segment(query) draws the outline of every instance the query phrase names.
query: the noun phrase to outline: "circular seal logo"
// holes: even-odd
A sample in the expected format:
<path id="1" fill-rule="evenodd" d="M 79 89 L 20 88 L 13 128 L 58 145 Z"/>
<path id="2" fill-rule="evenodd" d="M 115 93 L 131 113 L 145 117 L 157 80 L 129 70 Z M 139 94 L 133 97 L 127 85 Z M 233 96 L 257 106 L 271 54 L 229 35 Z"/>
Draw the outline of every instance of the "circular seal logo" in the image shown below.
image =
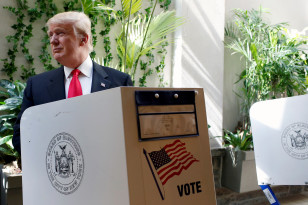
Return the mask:
<path id="1" fill-rule="evenodd" d="M 296 123 L 292 124 L 285 128 L 282 135 L 281 142 L 282 140 L 282 145 L 287 154 L 294 158 L 299 159 L 307 159 L 308 157 L 308 124 L 299 122 L 300 123 Z"/>
<path id="2" fill-rule="evenodd" d="M 48 176 L 51 183 L 54 188 L 61 193 L 67 195 L 72 193 L 77 190 L 82 180 L 84 171 L 84 162 L 82 152 L 80 147 L 78 143 L 74 137 L 68 133 L 62 132 L 53 137 L 49 144 L 48 149 L 46 155 L 46 167 Z"/>

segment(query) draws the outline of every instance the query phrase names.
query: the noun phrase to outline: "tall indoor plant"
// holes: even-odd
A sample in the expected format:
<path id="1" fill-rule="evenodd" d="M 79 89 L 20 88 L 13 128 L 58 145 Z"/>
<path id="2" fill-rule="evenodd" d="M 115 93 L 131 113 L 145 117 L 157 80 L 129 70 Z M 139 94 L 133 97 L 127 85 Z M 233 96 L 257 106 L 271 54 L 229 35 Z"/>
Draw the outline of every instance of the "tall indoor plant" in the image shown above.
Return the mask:
<path id="1" fill-rule="evenodd" d="M 141 58 L 149 54 L 150 59 L 152 54 L 153 50 L 159 51 L 159 48 L 167 45 L 168 39 L 165 37 L 174 32 L 176 28 L 184 23 L 184 19 L 176 16 L 176 11 L 162 11 L 157 14 L 153 13 L 157 10 L 158 0 L 155 0 L 150 10 L 148 10 L 148 14 L 143 14 L 141 11 L 143 0 L 121 0 L 121 8 L 120 12 L 117 12 L 113 9 L 109 7 L 99 0 L 81 0 L 82 8 L 83 12 L 88 15 L 93 14 L 103 17 L 108 12 L 108 14 L 115 18 L 116 23 L 120 23 L 121 29 L 116 38 L 116 47 L 117 55 L 119 58 L 118 68 L 123 72 L 130 74 L 134 83 L 136 80 L 136 75 L 138 68 L 143 73 L 139 79 L 139 85 L 144 86 L 146 82 L 146 78 L 154 72 L 150 67 L 151 62 L 147 63 L 141 61 Z M 156 67 L 156 72 L 161 72 L 160 67 Z M 109 64 L 116 65 L 115 60 Z M 106 60 L 103 61 L 106 65 Z"/>
<path id="2" fill-rule="evenodd" d="M 287 23 L 280 23 L 272 25 L 264 20 L 264 13 L 266 12 L 261 6 L 258 10 L 249 10 L 235 9 L 233 12 L 234 15 L 231 22 L 229 22 L 225 28 L 225 45 L 234 53 L 238 53 L 244 61 L 245 67 L 240 76 L 238 81 L 243 83 L 240 91 L 238 94 L 242 100 L 243 125 L 249 126 L 249 110 L 252 104 L 258 101 L 306 93 L 307 86 L 305 78 L 307 70 L 307 54 L 302 46 L 307 44 L 307 37 L 303 37 L 299 35 L 292 37 L 286 27 Z"/>
<path id="3" fill-rule="evenodd" d="M 235 191 L 240 192 L 250 191 L 258 189 L 256 175 L 256 171 L 253 152 L 248 150 L 253 150 L 252 137 L 250 129 L 249 110 L 253 103 L 258 101 L 306 93 L 307 86 L 305 77 L 307 72 L 307 54 L 302 46 L 307 43 L 307 37 L 297 36 L 291 36 L 287 28 L 287 23 L 280 23 L 273 25 L 269 24 L 264 18 L 265 11 L 261 6 L 258 10 L 248 10 L 236 9 L 232 11 L 234 15 L 231 22 L 228 22 L 225 28 L 225 46 L 231 50 L 233 54 L 238 53 L 244 62 L 244 66 L 243 70 L 240 74 L 237 83 L 241 82 L 240 90 L 236 94 L 241 98 L 242 102 L 241 106 L 242 120 L 241 126 L 237 128 L 235 133 L 227 131 L 224 140 L 227 147 L 223 168 L 222 181 L 223 185 Z M 246 184 L 246 182 L 254 182 L 251 184 Z"/>
<path id="4" fill-rule="evenodd" d="M 147 19 L 147 15 L 139 14 L 132 18 L 129 18 L 133 15 L 132 9 L 139 1 L 141 5 L 142 1 L 128 0 L 122 0 L 122 7 L 125 15 L 124 16 L 128 21 L 121 24 L 123 24 L 121 32 L 117 39 L 117 49 L 121 62 L 123 62 L 122 71 L 129 73 L 132 77 L 133 82 L 135 79 L 136 71 L 139 64 L 140 58 L 167 41 L 166 36 L 174 31 L 179 26 L 183 23 L 183 18 L 178 17 L 175 15 L 176 11 L 163 11 L 156 15 L 154 15 L 158 0 L 155 0 L 155 2 L 151 12 Z M 139 11 L 141 7 L 139 4 L 138 8 L 134 11 L 135 13 Z M 146 69 L 142 72 L 146 73 L 149 71 Z M 127 6 L 131 4 L 131 6 Z"/>

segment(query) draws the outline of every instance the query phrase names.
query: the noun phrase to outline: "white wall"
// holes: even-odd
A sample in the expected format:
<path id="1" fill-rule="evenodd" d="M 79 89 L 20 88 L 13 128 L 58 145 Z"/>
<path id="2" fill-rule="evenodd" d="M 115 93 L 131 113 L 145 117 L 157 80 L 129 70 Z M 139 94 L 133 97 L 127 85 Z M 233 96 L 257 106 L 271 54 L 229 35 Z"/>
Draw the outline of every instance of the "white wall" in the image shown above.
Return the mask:
<path id="1" fill-rule="evenodd" d="M 296 29 L 301 32 L 305 27 L 308 27 L 308 0 L 292 0 L 294 1 L 286 0 L 225 0 L 226 23 L 231 17 L 231 10 L 238 8 L 249 10 L 253 8 L 258 9 L 260 5 L 264 8 L 269 8 L 270 14 L 265 15 L 266 20 L 273 24 L 278 23 L 285 22 L 289 22 L 289 28 Z M 225 75 L 224 86 L 224 90 L 223 123 L 223 127 L 230 130 L 234 130 L 237 124 L 240 119 L 239 112 L 239 99 L 233 92 L 237 90 L 234 85 L 234 84 L 238 79 L 236 74 L 239 74 L 242 69 L 241 65 L 244 62 L 239 62 L 239 56 L 231 56 L 229 51 L 226 48 L 224 58 L 225 64 L 224 77 Z"/>
<path id="2" fill-rule="evenodd" d="M 271 14 L 267 16 L 271 23 L 287 22 L 290 24 L 290 28 L 293 28 L 298 30 L 302 30 L 308 26 L 308 0 L 292 0 L 294 1 L 286 0 L 225 0 L 226 8 L 225 10 L 226 14 L 226 18 L 229 18 L 232 10 L 236 8 L 247 9 L 258 9 L 260 5 L 264 8 L 268 8 Z"/>
<path id="3" fill-rule="evenodd" d="M 172 85 L 175 87 L 199 87 L 204 88 L 208 123 L 212 126 L 209 130 L 210 136 L 221 136 L 222 124 L 223 96 L 223 62 L 224 48 L 223 44 L 224 32 L 224 0 L 218 0 L 214 1 L 210 0 L 177 0 L 175 3 L 180 15 L 186 17 L 186 22 L 182 27 L 181 34 L 176 35 L 181 39 L 176 42 L 173 71 L 173 78 Z M 220 145 L 216 143 L 213 139 L 211 144 L 212 148 Z M 219 141 L 219 138 L 214 138 Z"/>

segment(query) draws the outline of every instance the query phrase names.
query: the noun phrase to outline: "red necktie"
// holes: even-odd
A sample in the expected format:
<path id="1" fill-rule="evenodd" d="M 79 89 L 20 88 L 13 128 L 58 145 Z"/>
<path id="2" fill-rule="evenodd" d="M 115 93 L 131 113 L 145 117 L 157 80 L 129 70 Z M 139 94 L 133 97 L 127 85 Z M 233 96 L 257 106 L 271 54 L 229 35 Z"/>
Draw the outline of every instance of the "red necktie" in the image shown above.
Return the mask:
<path id="1" fill-rule="evenodd" d="M 82 88 L 79 80 L 78 77 L 81 72 L 80 70 L 76 69 L 75 68 L 72 72 L 72 74 L 73 76 L 69 86 L 68 97 L 69 98 L 78 96 L 82 95 Z"/>

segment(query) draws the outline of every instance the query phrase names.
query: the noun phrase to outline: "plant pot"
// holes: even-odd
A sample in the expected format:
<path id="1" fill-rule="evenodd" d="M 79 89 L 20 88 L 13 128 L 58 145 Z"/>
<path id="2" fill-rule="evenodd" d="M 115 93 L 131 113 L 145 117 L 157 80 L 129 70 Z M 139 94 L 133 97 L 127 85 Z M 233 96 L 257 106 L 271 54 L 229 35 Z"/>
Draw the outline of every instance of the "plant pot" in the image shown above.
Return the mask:
<path id="1" fill-rule="evenodd" d="M 2 171 L 2 166 L 1 169 L 1 173 L 0 177 L 1 185 L 1 205 L 22 205 L 22 175 L 20 174 L 10 174 Z"/>
<path id="2" fill-rule="evenodd" d="M 222 185 L 236 192 L 240 193 L 252 191 L 261 189 L 258 185 L 256 171 L 255 159 L 254 155 L 254 151 L 235 151 L 231 148 L 226 149 L 226 154 L 224 158 L 222 174 Z"/>

